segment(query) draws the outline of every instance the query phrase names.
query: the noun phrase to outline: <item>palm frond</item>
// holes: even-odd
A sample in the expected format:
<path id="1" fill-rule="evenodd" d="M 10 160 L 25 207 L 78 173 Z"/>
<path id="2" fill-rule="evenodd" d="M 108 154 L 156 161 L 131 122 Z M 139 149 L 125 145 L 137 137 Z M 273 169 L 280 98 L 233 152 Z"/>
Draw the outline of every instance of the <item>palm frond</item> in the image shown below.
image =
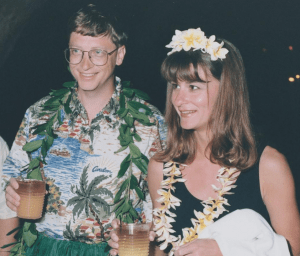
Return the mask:
<path id="1" fill-rule="evenodd" d="M 104 175 L 99 175 L 101 176 L 97 176 L 89 185 L 86 191 L 86 196 L 88 196 L 89 197 L 93 188 L 95 187 L 104 180 L 108 178 L 108 177 Z"/>
<path id="2" fill-rule="evenodd" d="M 91 192 L 90 196 L 96 196 L 100 194 L 103 195 L 107 195 L 111 197 L 112 199 L 113 197 L 113 193 L 109 190 L 106 188 L 94 188 Z"/>
<path id="3" fill-rule="evenodd" d="M 72 211 L 73 213 L 73 218 L 75 218 L 76 214 L 78 218 L 84 209 L 85 207 L 85 201 L 86 201 L 84 197 L 82 200 L 78 201 L 77 202 L 74 207 Z"/>
<path id="4" fill-rule="evenodd" d="M 85 198 L 81 196 L 76 196 L 72 198 L 68 201 L 67 206 L 71 206 L 76 204 L 83 200 Z"/>
<path id="5" fill-rule="evenodd" d="M 110 214 L 110 205 L 103 199 L 99 197 L 95 196 L 91 196 L 90 199 L 91 205 L 93 206 L 102 207 L 103 210 L 108 214 Z"/>
<path id="6" fill-rule="evenodd" d="M 80 180 L 80 188 L 83 194 L 87 193 L 86 192 L 87 185 L 88 181 L 88 176 L 87 172 L 89 164 L 88 166 L 84 167 Z"/>

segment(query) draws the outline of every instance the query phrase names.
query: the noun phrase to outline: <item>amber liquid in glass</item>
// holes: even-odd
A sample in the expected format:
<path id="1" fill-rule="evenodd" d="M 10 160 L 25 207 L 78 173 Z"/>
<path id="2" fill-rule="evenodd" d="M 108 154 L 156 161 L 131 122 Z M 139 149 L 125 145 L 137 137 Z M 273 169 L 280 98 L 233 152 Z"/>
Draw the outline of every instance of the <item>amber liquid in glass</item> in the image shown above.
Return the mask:
<path id="1" fill-rule="evenodd" d="M 119 238 L 119 256 L 148 256 L 149 254 L 149 234 L 150 224 L 123 224 L 120 228 L 116 230 L 117 234 Z"/>
<path id="2" fill-rule="evenodd" d="M 30 219 L 37 219 L 42 217 L 42 212 L 43 208 L 46 189 L 45 183 L 44 181 L 32 180 L 28 179 L 23 181 L 19 180 L 17 181 L 19 185 L 19 187 L 16 191 L 20 197 L 20 204 L 18 208 L 17 209 L 17 215 L 19 218 Z"/>

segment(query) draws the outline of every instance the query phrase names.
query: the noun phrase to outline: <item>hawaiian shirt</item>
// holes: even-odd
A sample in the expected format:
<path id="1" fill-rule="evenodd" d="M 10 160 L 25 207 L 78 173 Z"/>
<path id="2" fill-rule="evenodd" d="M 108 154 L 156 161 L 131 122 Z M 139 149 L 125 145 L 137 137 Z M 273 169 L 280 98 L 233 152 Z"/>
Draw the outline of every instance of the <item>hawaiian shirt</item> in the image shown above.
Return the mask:
<path id="1" fill-rule="evenodd" d="M 99 114 L 89 123 L 87 113 L 79 100 L 76 87 L 72 92 L 72 99 L 70 105 L 72 112 L 69 116 L 63 113 L 64 121 L 62 125 L 55 127 L 55 132 L 58 136 L 49 150 L 44 169 L 48 191 L 46 203 L 46 211 L 42 218 L 36 223 L 38 231 L 43 233 L 47 236 L 62 240 L 64 239 L 89 243 L 96 243 L 100 241 L 100 223 L 106 231 L 110 228 L 110 222 L 116 217 L 112 213 L 114 196 L 123 182 L 127 177 L 117 178 L 121 163 L 128 154 L 129 149 L 116 153 L 121 147 L 118 139 L 120 126 L 124 121 L 118 117 L 117 112 L 119 108 L 119 96 L 122 89 L 121 80 L 116 77 L 116 88 L 109 102 Z M 33 105 L 27 110 L 16 137 L 9 155 L 3 167 L 3 179 L 7 180 L 12 176 L 16 177 L 19 173 L 19 168 L 29 163 L 28 155 L 22 148 L 26 142 L 41 139 L 40 135 L 33 135 L 31 128 L 48 120 L 47 116 L 39 117 L 42 110 L 41 107 L 45 101 L 49 99 L 49 96 L 42 99 Z M 139 147 L 140 151 L 149 158 L 159 149 L 166 135 L 163 116 L 155 107 L 137 97 L 135 100 L 147 105 L 154 114 L 148 118 L 157 125 L 145 126 L 137 122 L 135 126 L 141 141 L 135 141 L 135 145 Z M 146 194 L 145 201 L 140 201 L 135 192 L 131 195 L 134 207 L 144 221 L 150 222 L 152 218 L 152 205 L 145 180 L 145 176 L 137 167 L 133 165 L 133 173 L 141 183 Z M 86 209 L 87 199 L 92 212 Z M 34 152 L 31 157 L 36 157 L 39 152 Z M 87 193 L 96 189 L 97 193 Z"/>

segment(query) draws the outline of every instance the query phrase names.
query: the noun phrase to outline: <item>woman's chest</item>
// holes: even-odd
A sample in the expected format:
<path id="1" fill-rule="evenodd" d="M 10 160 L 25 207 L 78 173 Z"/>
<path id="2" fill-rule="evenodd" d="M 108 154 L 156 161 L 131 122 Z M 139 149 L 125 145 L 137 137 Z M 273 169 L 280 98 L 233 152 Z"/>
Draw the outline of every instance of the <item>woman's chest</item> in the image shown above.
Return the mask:
<path id="1" fill-rule="evenodd" d="M 205 200 L 209 198 L 217 198 L 218 194 L 214 188 L 215 187 L 220 187 L 220 183 L 218 177 L 220 167 L 216 165 L 217 166 L 208 166 L 203 168 L 196 165 L 191 165 L 186 167 L 182 171 L 182 176 L 185 180 L 184 184 L 187 190 L 191 195 L 199 200 Z"/>

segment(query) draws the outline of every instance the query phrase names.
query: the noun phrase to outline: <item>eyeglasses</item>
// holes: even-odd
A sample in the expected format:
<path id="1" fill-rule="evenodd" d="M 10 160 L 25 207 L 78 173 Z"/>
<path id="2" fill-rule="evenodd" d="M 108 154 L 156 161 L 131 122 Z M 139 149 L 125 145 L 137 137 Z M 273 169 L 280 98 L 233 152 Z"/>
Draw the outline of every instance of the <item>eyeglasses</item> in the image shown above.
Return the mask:
<path id="1" fill-rule="evenodd" d="M 108 60 L 108 55 L 110 55 L 114 53 L 118 48 L 110 52 L 108 52 L 104 50 L 99 49 L 95 49 L 88 51 L 83 51 L 79 49 L 75 48 L 67 48 L 64 52 L 66 60 L 71 64 L 75 64 L 73 65 L 79 64 L 82 60 L 85 52 L 88 52 L 88 55 L 90 60 L 93 64 L 97 66 L 101 66 L 106 64 Z"/>

